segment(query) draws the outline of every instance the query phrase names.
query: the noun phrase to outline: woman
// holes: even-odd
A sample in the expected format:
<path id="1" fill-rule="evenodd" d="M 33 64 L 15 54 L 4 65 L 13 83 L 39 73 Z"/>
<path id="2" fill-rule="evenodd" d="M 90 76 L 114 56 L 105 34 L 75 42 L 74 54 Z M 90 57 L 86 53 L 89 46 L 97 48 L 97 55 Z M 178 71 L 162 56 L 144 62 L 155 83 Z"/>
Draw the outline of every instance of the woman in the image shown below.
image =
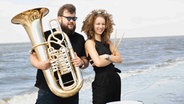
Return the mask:
<path id="1" fill-rule="evenodd" d="M 122 61 L 120 54 L 116 48 L 115 50 L 115 48 L 110 40 L 110 35 L 113 31 L 113 26 L 114 24 L 112 19 L 112 15 L 108 13 L 104 10 L 94 10 L 89 14 L 88 14 L 86 18 L 83 22 L 82 31 L 87 35 L 87 39 L 85 43 L 85 48 L 86 54 L 94 69 L 95 73 L 95 78 L 92 84 L 93 98 L 93 104 L 105 104 L 108 102 L 116 101 L 120 101 L 121 95 L 121 82 L 120 77 L 117 72 L 120 72 L 120 70 L 116 68 L 113 64 L 114 63 L 121 63 Z"/>

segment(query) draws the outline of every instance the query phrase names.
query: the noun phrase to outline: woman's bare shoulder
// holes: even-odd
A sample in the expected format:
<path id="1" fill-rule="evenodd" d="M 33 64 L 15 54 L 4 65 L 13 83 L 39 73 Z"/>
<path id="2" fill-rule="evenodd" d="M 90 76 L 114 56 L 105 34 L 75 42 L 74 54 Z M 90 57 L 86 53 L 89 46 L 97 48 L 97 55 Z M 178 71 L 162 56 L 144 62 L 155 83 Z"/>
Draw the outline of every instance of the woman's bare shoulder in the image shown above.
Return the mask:
<path id="1" fill-rule="evenodd" d="M 92 44 L 90 45 L 94 44 L 94 40 L 90 39 L 87 39 L 85 43 L 85 45 L 89 45 Z"/>

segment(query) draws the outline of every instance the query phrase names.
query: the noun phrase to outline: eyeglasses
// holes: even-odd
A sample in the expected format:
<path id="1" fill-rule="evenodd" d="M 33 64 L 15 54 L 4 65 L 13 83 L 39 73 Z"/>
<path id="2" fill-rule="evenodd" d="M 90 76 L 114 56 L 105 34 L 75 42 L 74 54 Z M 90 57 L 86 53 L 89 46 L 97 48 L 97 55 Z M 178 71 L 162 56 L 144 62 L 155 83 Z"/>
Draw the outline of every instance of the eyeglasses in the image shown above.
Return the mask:
<path id="1" fill-rule="evenodd" d="M 76 21 L 77 19 L 77 17 L 69 17 L 61 15 L 63 17 L 65 17 L 69 22 L 71 20 Z"/>

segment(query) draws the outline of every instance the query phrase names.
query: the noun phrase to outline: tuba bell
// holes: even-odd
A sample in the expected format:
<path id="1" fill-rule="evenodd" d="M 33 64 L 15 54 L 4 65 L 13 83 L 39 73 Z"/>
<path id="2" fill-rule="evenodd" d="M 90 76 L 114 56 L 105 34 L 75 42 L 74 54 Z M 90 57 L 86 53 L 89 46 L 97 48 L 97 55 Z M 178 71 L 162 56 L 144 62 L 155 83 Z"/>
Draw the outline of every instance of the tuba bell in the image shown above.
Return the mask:
<path id="1" fill-rule="evenodd" d="M 73 65 L 71 60 L 74 58 L 74 52 L 72 46 L 68 37 L 64 32 L 62 32 L 59 22 L 55 19 L 51 20 L 49 23 L 51 29 L 51 33 L 49 36 L 47 42 L 44 35 L 44 33 L 42 23 L 42 18 L 48 14 L 49 13 L 49 9 L 45 8 L 35 8 L 23 12 L 13 17 L 11 21 L 14 24 L 21 24 L 25 29 L 28 35 L 32 45 L 32 50 L 35 50 L 37 56 L 39 60 L 44 61 L 48 60 L 49 59 L 51 63 L 51 68 L 46 70 L 42 70 L 47 83 L 51 91 L 56 95 L 60 97 L 66 98 L 72 96 L 78 92 L 81 88 L 83 84 L 83 80 L 81 72 L 79 68 Z M 54 44 L 60 47 L 56 49 L 53 47 L 53 43 Z M 57 29 L 55 30 L 57 31 L 53 31 L 53 28 Z"/>

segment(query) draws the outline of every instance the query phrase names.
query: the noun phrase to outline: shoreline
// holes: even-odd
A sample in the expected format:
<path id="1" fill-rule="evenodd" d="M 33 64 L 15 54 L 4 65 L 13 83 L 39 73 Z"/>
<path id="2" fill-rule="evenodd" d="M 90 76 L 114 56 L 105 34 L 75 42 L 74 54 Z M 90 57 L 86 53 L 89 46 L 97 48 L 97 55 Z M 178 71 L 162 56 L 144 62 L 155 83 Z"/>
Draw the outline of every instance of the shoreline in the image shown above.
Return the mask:
<path id="1" fill-rule="evenodd" d="M 127 79 L 127 80 L 122 82 L 122 83 L 127 84 L 125 83 L 129 84 L 132 82 L 136 82 L 136 85 L 133 84 L 133 83 L 129 86 L 132 86 L 131 90 L 132 89 L 135 89 L 128 92 L 131 92 L 126 94 L 127 95 L 122 96 L 123 99 L 128 100 L 138 100 L 142 101 L 146 104 L 183 104 L 184 102 L 183 97 L 184 99 L 184 93 L 183 95 L 184 89 L 183 90 L 184 82 L 184 75 L 181 73 L 184 73 L 184 66 L 182 63 L 171 67 L 160 68 L 159 70 L 156 70 L 148 74 L 140 74 L 136 76 L 132 79 Z M 128 89 L 126 89 L 126 86 L 125 84 L 122 89 L 122 94 L 123 92 L 125 93 Z M 126 90 L 123 90 L 124 88 Z M 140 84 L 142 83 L 143 85 Z M 132 87 L 134 86 L 136 87 Z"/>
<path id="2" fill-rule="evenodd" d="M 178 64 L 171 67 L 163 67 L 159 69 L 157 69 L 151 72 L 145 72 L 129 77 L 122 78 L 122 93 L 121 100 L 124 101 L 141 101 L 145 104 L 183 104 L 184 102 L 183 98 L 184 96 L 183 91 L 184 93 L 183 85 L 184 87 L 184 75 L 181 73 L 184 73 L 184 64 Z M 4 100 L 0 100 L 0 104 L 24 104 L 28 102 L 31 104 L 35 103 L 37 94 L 38 93 L 34 91 L 34 92 L 27 94 L 19 95 L 15 96 L 12 98 Z M 85 103 L 92 104 L 92 91 L 90 86 L 91 86 L 90 82 L 85 82 L 84 86 L 88 86 L 88 88 L 82 88 L 79 93 L 79 104 L 87 104 Z"/>

